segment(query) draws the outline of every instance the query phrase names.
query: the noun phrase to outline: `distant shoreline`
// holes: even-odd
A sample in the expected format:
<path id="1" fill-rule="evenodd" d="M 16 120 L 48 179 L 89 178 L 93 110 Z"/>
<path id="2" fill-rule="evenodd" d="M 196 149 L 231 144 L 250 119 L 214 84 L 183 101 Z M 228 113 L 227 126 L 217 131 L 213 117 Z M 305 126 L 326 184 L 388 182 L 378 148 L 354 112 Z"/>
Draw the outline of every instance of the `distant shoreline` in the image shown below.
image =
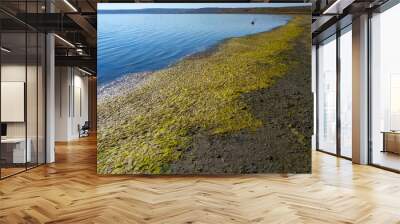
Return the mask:
<path id="1" fill-rule="evenodd" d="M 311 13 L 311 7 L 307 6 L 297 7 L 292 7 L 265 7 L 243 8 L 221 8 L 217 7 L 199 8 L 156 8 L 134 9 L 118 9 L 102 10 L 98 10 L 98 13 L 103 14 L 307 14 Z"/>

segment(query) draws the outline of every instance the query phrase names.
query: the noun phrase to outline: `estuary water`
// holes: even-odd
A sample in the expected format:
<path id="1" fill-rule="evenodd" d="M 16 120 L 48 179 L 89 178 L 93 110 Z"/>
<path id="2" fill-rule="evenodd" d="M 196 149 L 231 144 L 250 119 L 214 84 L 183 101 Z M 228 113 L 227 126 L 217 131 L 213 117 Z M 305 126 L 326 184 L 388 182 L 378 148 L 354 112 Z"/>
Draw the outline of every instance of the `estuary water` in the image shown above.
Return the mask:
<path id="1" fill-rule="evenodd" d="M 118 14 L 98 13 L 98 82 L 99 86 L 106 84 L 117 79 L 126 74 L 159 70 L 177 62 L 184 57 L 207 49 L 228 38 L 237 37 L 268 31 L 277 27 L 284 25 L 289 21 L 291 17 L 286 15 L 242 14 Z"/>

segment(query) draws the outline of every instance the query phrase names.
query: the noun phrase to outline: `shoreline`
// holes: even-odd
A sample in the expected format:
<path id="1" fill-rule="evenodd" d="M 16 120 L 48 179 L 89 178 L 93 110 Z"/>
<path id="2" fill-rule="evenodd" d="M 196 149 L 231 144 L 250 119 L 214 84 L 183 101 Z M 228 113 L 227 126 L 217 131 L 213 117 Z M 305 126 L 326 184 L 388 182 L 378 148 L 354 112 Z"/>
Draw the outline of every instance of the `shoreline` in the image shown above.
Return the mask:
<path id="1" fill-rule="evenodd" d="M 210 56 L 214 53 L 218 51 L 218 48 L 225 44 L 231 40 L 239 38 L 247 38 L 272 32 L 282 27 L 287 25 L 293 18 L 292 16 L 292 18 L 288 20 L 285 24 L 272 28 L 272 29 L 256 33 L 246 35 L 237 37 L 230 37 L 223 39 L 217 43 L 211 46 L 206 49 L 186 56 L 181 59 L 175 63 L 174 62 L 171 66 L 175 65 L 180 62 L 186 59 L 190 60 L 197 59 Z M 169 65 L 167 68 L 170 67 Z"/>
<path id="2" fill-rule="evenodd" d="M 134 73 L 130 73 L 122 75 L 116 79 L 102 85 L 98 87 L 97 94 L 99 103 L 105 100 L 113 97 L 122 95 L 127 92 L 131 91 L 136 88 L 142 83 L 146 80 L 152 75 L 158 72 L 177 66 L 181 63 L 187 60 L 194 60 L 208 57 L 217 52 L 220 47 L 228 42 L 233 39 L 240 38 L 247 38 L 252 36 L 261 35 L 267 33 L 273 32 L 278 29 L 282 27 L 287 25 L 295 17 L 291 16 L 291 18 L 284 24 L 265 31 L 260 32 L 237 37 L 231 37 L 225 38 L 214 44 L 204 49 L 184 56 L 175 62 L 163 68 L 156 70 L 152 71 L 138 72 Z"/>

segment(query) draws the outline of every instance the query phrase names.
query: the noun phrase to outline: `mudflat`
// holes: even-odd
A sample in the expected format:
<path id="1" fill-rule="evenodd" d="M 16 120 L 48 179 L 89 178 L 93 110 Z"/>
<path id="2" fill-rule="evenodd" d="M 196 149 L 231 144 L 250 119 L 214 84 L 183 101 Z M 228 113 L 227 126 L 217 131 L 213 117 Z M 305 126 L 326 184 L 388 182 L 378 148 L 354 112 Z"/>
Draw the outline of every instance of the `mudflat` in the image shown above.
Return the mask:
<path id="1" fill-rule="evenodd" d="M 123 80 L 102 90 L 105 97 L 98 103 L 98 160 L 97 169 L 99 174 L 183 174 L 264 173 L 269 172 L 306 173 L 311 171 L 311 146 L 313 101 L 311 91 L 310 15 L 295 15 L 288 24 L 271 31 L 237 38 L 228 39 L 204 54 L 186 58 L 168 68 L 140 76 L 130 75 Z"/>

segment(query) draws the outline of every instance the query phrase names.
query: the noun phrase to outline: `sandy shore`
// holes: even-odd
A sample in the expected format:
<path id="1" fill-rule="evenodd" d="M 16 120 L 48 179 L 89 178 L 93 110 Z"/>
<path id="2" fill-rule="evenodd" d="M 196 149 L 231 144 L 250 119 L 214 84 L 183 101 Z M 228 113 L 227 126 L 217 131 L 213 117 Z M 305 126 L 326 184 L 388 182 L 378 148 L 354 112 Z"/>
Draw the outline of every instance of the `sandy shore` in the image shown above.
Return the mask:
<path id="1" fill-rule="evenodd" d="M 101 103 L 108 99 L 118 96 L 121 96 L 126 94 L 142 84 L 149 76 L 153 72 L 146 72 L 142 73 L 134 73 L 125 75 L 109 83 L 99 86 L 97 90 L 97 99 L 99 103 Z"/>

